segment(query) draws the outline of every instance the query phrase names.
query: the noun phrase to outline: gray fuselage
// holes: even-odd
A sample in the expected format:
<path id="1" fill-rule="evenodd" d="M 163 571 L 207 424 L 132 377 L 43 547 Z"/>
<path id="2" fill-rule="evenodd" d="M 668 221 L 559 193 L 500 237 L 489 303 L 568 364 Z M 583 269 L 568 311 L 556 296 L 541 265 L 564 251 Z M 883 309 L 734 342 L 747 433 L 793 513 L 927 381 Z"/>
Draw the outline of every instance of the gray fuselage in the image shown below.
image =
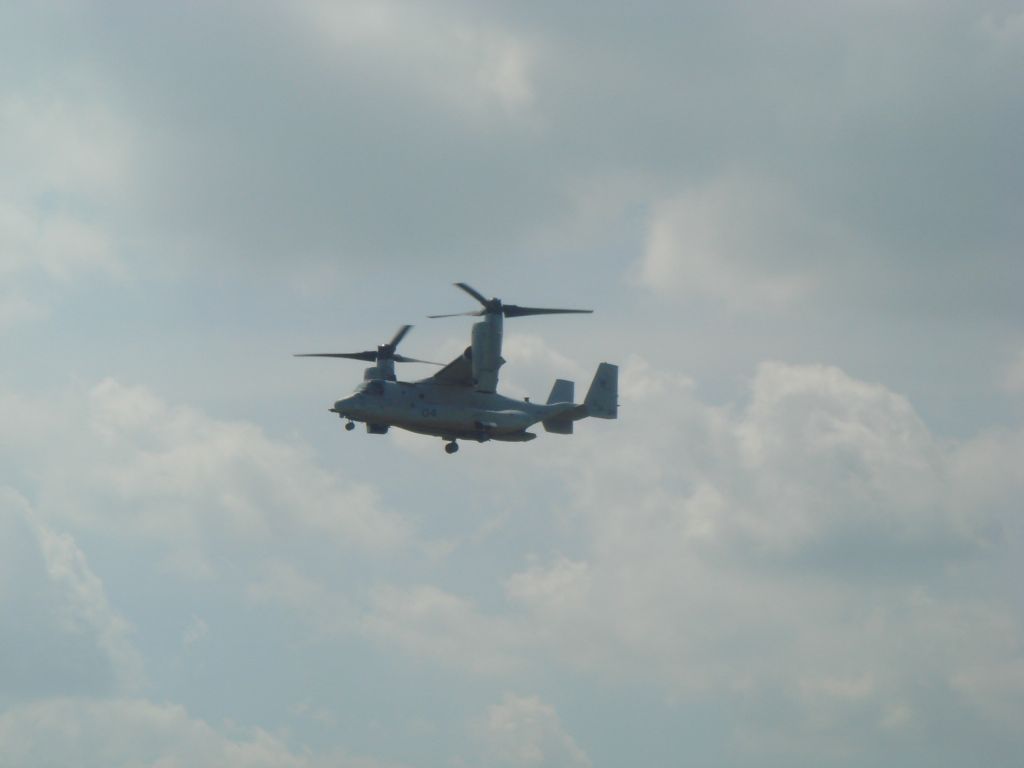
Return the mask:
<path id="1" fill-rule="evenodd" d="M 524 430 L 535 423 L 565 415 L 579 407 L 571 403 L 539 404 L 500 395 L 426 381 L 412 383 L 375 379 L 361 383 L 353 395 L 337 401 L 331 410 L 348 419 L 379 427 L 392 426 L 418 433 L 438 436 L 447 440 L 463 439 L 478 440 L 527 441 L 537 436 Z"/>

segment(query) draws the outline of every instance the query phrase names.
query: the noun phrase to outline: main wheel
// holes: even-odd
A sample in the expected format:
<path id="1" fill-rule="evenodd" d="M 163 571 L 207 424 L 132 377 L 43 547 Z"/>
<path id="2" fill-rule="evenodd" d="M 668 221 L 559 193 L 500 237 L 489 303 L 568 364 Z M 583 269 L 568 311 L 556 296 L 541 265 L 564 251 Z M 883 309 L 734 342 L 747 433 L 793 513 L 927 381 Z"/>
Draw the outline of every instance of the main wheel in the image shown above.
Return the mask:
<path id="1" fill-rule="evenodd" d="M 355 423 L 351 421 L 349 421 L 345 424 L 345 428 L 348 432 L 349 431 L 353 430 L 355 427 Z"/>
<path id="2" fill-rule="evenodd" d="M 448 443 L 445 447 L 445 451 L 449 454 L 453 454 L 457 452 L 459 448 L 458 444 L 454 441 Z"/>

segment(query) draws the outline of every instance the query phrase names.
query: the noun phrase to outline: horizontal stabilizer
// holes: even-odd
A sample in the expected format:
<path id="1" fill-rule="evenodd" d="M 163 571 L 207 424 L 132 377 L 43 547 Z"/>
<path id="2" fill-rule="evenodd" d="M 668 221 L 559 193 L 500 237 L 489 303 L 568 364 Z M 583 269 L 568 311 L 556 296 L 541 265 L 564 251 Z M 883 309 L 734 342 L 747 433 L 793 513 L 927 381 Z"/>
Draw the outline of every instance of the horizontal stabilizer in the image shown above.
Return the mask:
<path id="1" fill-rule="evenodd" d="M 543 421 L 542 424 L 545 431 L 550 433 L 559 434 L 573 434 L 573 427 L 574 421 L 570 418 L 560 417 Z"/>

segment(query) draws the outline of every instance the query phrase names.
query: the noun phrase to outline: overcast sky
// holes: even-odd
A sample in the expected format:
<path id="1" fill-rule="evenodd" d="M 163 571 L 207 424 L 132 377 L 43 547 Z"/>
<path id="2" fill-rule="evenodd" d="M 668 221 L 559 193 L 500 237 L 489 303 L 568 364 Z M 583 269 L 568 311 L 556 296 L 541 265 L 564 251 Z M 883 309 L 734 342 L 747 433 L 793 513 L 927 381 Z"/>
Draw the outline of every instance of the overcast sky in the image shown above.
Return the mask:
<path id="1" fill-rule="evenodd" d="M 1024 6 L 1012 0 L 869 0 L 822 2 L 479 3 L 475 2 L 97 3 L 75 1 L 0 5 L 0 764 L 26 766 L 442 766 L 1018 766 L 1024 741 L 1024 152 Z M 402 353 L 447 362 L 468 343 L 470 319 L 425 320 L 426 314 L 474 309 L 457 280 L 516 304 L 594 308 L 594 315 L 509 320 L 500 390 L 543 399 L 555 377 L 573 378 L 582 393 L 599 361 L 621 364 L 619 421 L 580 421 L 573 437 L 543 433 L 531 444 L 468 444 L 454 457 L 423 435 L 346 433 L 326 409 L 362 378 L 359 363 L 291 358 L 293 352 L 366 350 L 413 322 Z M 410 364 L 399 375 L 415 380 L 431 369 Z"/>

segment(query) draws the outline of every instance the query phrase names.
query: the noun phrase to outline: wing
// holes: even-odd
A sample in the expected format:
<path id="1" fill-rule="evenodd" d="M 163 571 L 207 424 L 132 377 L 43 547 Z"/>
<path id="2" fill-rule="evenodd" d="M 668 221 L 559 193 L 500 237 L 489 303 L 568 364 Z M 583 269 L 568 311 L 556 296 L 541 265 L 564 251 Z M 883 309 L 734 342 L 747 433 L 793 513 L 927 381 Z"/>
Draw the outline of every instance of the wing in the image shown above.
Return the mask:
<path id="1" fill-rule="evenodd" d="M 473 388 L 475 384 L 473 377 L 471 348 L 467 348 L 465 352 L 432 376 L 422 381 L 446 385 Z"/>

